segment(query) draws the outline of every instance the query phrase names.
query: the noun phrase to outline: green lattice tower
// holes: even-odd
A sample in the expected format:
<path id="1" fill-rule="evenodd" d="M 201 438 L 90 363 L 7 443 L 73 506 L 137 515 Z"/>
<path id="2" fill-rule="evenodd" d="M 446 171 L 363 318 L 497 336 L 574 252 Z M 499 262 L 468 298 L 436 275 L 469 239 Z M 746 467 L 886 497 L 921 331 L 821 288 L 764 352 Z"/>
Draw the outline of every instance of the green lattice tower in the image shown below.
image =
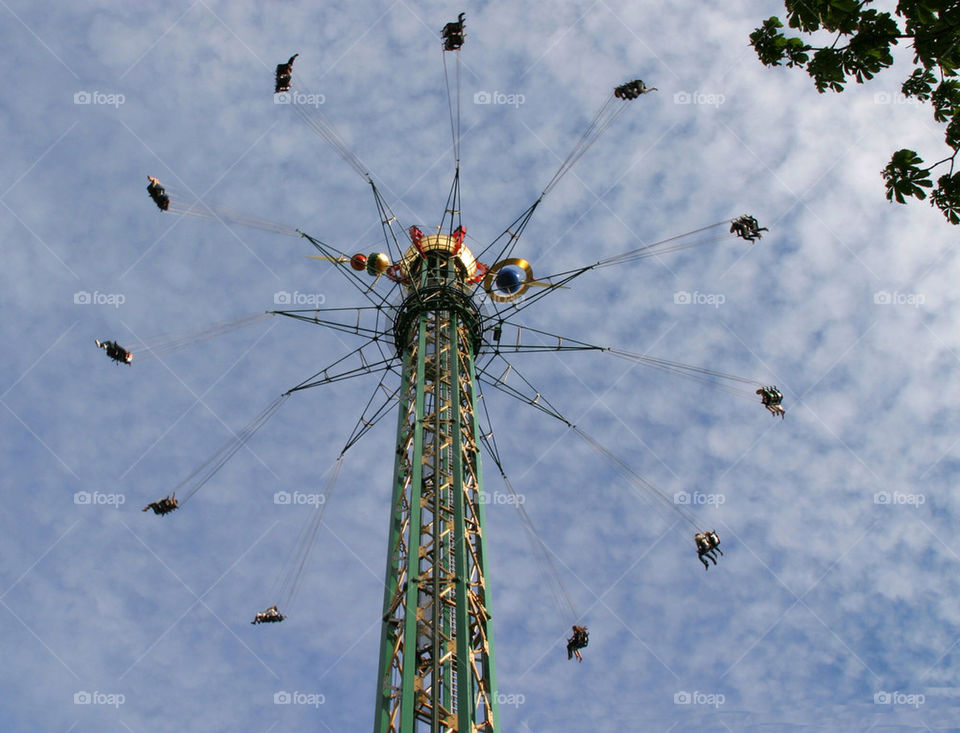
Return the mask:
<path id="1" fill-rule="evenodd" d="M 416 241 L 403 258 L 401 273 L 409 280 L 404 287 L 405 300 L 396 310 L 394 328 L 397 347 L 403 362 L 377 691 L 375 733 L 499 731 L 492 627 L 487 569 L 478 424 L 475 413 L 476 386 L 474 356 L 481 342 L 482 318 L 471 296 L 476 265 L 461 236 L 431 235 Z"/>

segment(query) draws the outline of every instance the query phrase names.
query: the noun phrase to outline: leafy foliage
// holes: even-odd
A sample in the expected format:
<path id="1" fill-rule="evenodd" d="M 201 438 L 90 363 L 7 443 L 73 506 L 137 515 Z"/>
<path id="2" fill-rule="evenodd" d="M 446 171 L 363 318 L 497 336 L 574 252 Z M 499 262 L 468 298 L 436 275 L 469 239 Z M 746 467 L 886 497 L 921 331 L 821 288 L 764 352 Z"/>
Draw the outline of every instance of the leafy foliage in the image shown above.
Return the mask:
<path id="1" fill-rule="evenodd" d="M 905 197 L 913 196 L 922 200 L 927 197 L 923 189 L 932 187 L 929 171 L 919 168 L 923 161 L 916 152 L 908 149 L 901 149 L 894 154 L 890 162 L 883 171 L 883 176 L 886 180 L 887 196 L 888 201 L 895 198 L 898 203 L 905 203 Z"/>
<path id="2" fill-rule="evenodd" d="M 960 224 L 960 173 L 943 175 L 938 181 L 938 187 L 932 194 L 932 203 L 939 207 L 950 222 L 955 225 Z"/>
<path id="3" fill-rule="evenodd" d="M 818 47 L 809 44 L 799 37 L 788 37 L 783 32 L 784 24 L 778 16 L 770 17 L 750 35 L 750 41 L 763 65 L 805 68 L 820 93 L 827 91 L 842 92 L 849 80 L 863 83 L 894 64 L 892 48 L 901 41 L 910 41 L 914 52 L 913 70 L 900 87 L 904 95 L 932 105 L 934 121 L 945 125 L 944 139 L 953 154 L 925 168 L 923 160 L 915 151 L 904 149 L 895 152 L 882 173 L 885 182 L 887 199 L 902 204 L 910 197 L 923 200 L 932 186 L 931 170 L 947 163 L 950 171 L 939 178 L 935 189 L 930 192 L 930 203 L 939 208 L 950 223 L 960 225 L 960 173 L 953 173 L 960 144 L 960 81 L 960 0 L 900 0 L 894 14 L 871 8 L 872 0 L 784 0 L 787 24 L 801 33 L 810 34 L 820 31 L 837 34 L 831 45 Z"/>

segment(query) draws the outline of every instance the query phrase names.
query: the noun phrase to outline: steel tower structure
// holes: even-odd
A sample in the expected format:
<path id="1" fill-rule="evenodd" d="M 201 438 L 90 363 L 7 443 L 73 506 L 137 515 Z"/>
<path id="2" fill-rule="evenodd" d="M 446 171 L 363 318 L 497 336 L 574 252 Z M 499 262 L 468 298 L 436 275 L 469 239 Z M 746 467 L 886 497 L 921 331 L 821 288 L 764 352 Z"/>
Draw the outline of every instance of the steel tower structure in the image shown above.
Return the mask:
<path id="1" fill-rule="evenodd" d="M 394 337 L 403 364 L 387 558 L 374 733 L 409 733 L 415 731 L 498 731 L 492 619 L 488 584 L 478 423 L 474 411 L 477 392 L 474 357 L 482 338 L 482 316 L 472 296 L 476 263 L 460 237 L 440 234 L 419 239 L 404 255 L 404 300 L 395 313 Z"/>

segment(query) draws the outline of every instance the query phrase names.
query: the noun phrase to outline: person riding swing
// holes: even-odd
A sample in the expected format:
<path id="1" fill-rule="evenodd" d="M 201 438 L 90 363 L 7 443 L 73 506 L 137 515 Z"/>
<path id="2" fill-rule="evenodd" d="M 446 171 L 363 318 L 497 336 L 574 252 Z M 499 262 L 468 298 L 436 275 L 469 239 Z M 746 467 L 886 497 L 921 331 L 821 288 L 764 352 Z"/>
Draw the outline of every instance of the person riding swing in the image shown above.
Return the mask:
<path id="1" fill-rule="evenodd" d="M 766 227 L 760 228 L 756 218 L 749 215 L 744 215 L 734 219 L 731 223 L 730 232 L 742 238 L 747 241 L 752 242 L 762 238 L 761 232 L 769 230 Z"/>
<path id="2" fill-rule="evenodd" d="M 134 355 L 114 341 L 103 341 L 95 340 L 96 345 L 100 348 L 104 349 L 108 357 L 118 363 L 123 363 L 130 365 Z"/>
<path id="3" fill-rule="evenodd" d="M 170 201 L 169 197 L 166 193 L 164 188 L 157 178 L 148 175 L 149 182 L 147 188 L 148 194 L 161 211 L 167 211 L 169 207 Z"/>
<path id="4" fill-rule="evenodd" d="M 444 51 L 450 51 L 460 50 L 464 42 L 464 23 L 465 13 L 460 13 L 457 21 L 447 23 L 444 27 L 442 33 L 442 37 L 444 41 Z"/>
<path id="5" fill-rule="evenodd" d="M 277 623 L 284 620 L 285 616 L 278 611 L 277 605 L 273 605 L 265 610 L 266 611 L 256 613 L 254 620 L 250 623 L 254 625 L 261 623 Z"/>
<path id="6" fill-rule="evenodd" d="M 297 53 L 290 57 L 288 61 L 277 65 L 276 68 L 275 94 L 289 91 L 292 81 L 292 67 L 295 59 L 300 55 Z"/>
<path id="7" fill-rule="evenodd" d="M 172 495 L 163 498 L 157 501 L 152 502 L 141 510 L 145 512 L 151 509 L 157 515 L 163 516 L 175 510 L 179 507 L 179 503 L 175 496 L 175 491 Z"/>
<path id="8" fill-rule="evenodd" d="M 582 656 L 579 650 L 586 647 L 589 642 L 589 636 L 587 627 L 583 626 L 573 625 L 572 630 L 572 635 L 567 641 L 567 645 L 568 659 L 572 659 L 575 655 L 579 662 L 582 662 Z"/>
<path id="9" fill-rule="evenodd" d="M 774 386 L 763 386 L 756 390 L 756 394 L 760 394 L 762 403 L 774 417 L 778 415 L 785 419 L 785 410 L 782 405 L 783 394 Z"/>
<path id="10" fill-rule="evenodd" d="M 653 91 L 657 91 L 657 88 L 647 88 L 642 80 L 637 79 L 621 85 L 615 88 L 614 93 L 616 98 L 627 100 L 632 100 L 642 95 Z"/>

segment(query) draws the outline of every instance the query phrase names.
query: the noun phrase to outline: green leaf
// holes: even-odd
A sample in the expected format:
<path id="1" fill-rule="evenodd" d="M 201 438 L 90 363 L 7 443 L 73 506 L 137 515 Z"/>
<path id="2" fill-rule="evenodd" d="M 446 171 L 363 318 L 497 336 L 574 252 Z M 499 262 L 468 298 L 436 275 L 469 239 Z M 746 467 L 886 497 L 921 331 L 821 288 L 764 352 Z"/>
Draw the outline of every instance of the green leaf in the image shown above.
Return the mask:
<path id="1" fill-rule="evenodd" d="M 938 180 L 938 187 L 931 195 L 931 204 L 939 208 L 950 223 L 954 225 L 960 225 L 960 173 L 941 176 Z"/>
<path id="2" fill-rule="evenodd" d="M 956 152 L 960 148 L 960 117 L 954 117 L 948 125 L 945 132 L 945 143 Z"/>
<path id="3" fill-rule="evenodd" d="M 828 88 L 838 92 L 843 91 L 843 85 L 846 81 L 843 68 L 844 56 L 843 52 L 826 48 L 822 48 L 817 50 L 807 67 L 808 72 L 814 80 L 818 91 L 822 93 Z"/>
<path id="4" fill-rule="evenodd" d="M 785 48 L 789 42 L 779 30 L 783 25 L 777 17 L 771 17 L 765 21 L 761 27 L 756 29 L 750 36 L 750 40 L 761 62 L 767 66 L 775 66 L 780 64 L 785 55 Z"/>
<path id="5" fill-rule="evenodd" d="M 897 203 L 904 204 L 906 197 L 915 197 L 921 200 L 926 199 L 926 194 L 923 189 L 932 187 L 929 171 L 919 168 L 923 161 L 916 152 L 908 149 L 901 149 L 895 153 L 882 173 L 887 190 L 886 195 L 887 199 L 891 201 L 895 199 Z"/>
<path id="6" fill-rule="evenodd" d="M 948 79 L 940 84 L 933 92 L 931 96 L 931 101 L 934 107 L 934 119 L 938 122 L 946 122 L 953 118 L 958 108 L 960 108 L 960 81 Z"/>
<path id="7" fill-rule="evenodd" d="M 933 85 L 936 81 L 936 77 L 931 72 L 917 67 L 903 84 L 901 90 L 905 97 L 914 97 L 922 101 L 930 99 Z"/>
<path id="8" fill-rule="evenodd" d="M 873 0 L 784 0 L 785 18 L 770 17 L 750 35 L 750 41 L 764 65 L 805 68 L 820 93 L 827 91 L 843 92 L 851 79 L 862 84 L 895 64 L 892 48 L 905 38 L 912 46 L 914 54 L 913 66 L 901 62 L 909 74 L 900 87 L 904 96 L 931 103 L 934 119 L 945 126 L 944 138 L 954 155 L 925 169 L 923 160 L 915 151 L 904 149 L 896 152 L 882 172 L 887 199 L 903 204 L 909 198 L 930 199 L 952 224 L 960 224 L 960 174 L 941 177 L 935 190 L 930 171 L 950 160 L 951 172 L 960 148 L 960 0 L 897 0 L 895 13 L 875 9 Z M 830 46 L 820 47 L 807 43 L 806 35 L 822 30 L 834 35 L 825 41 Z M 789 27 L 799 29 L 801 37 L 787 37 L 783 32 L 785 22 Z"/>
<path id="9" fill-rule="evenodd" d="M 785 6 L 787 10 L 790 27 L 796 28 L 804 32 L 813 32 L 820 28 L 821 14 L 829 8 L 829 3 L 821 1 L 815 2 L 811 0 L 785 0 Z"/>

